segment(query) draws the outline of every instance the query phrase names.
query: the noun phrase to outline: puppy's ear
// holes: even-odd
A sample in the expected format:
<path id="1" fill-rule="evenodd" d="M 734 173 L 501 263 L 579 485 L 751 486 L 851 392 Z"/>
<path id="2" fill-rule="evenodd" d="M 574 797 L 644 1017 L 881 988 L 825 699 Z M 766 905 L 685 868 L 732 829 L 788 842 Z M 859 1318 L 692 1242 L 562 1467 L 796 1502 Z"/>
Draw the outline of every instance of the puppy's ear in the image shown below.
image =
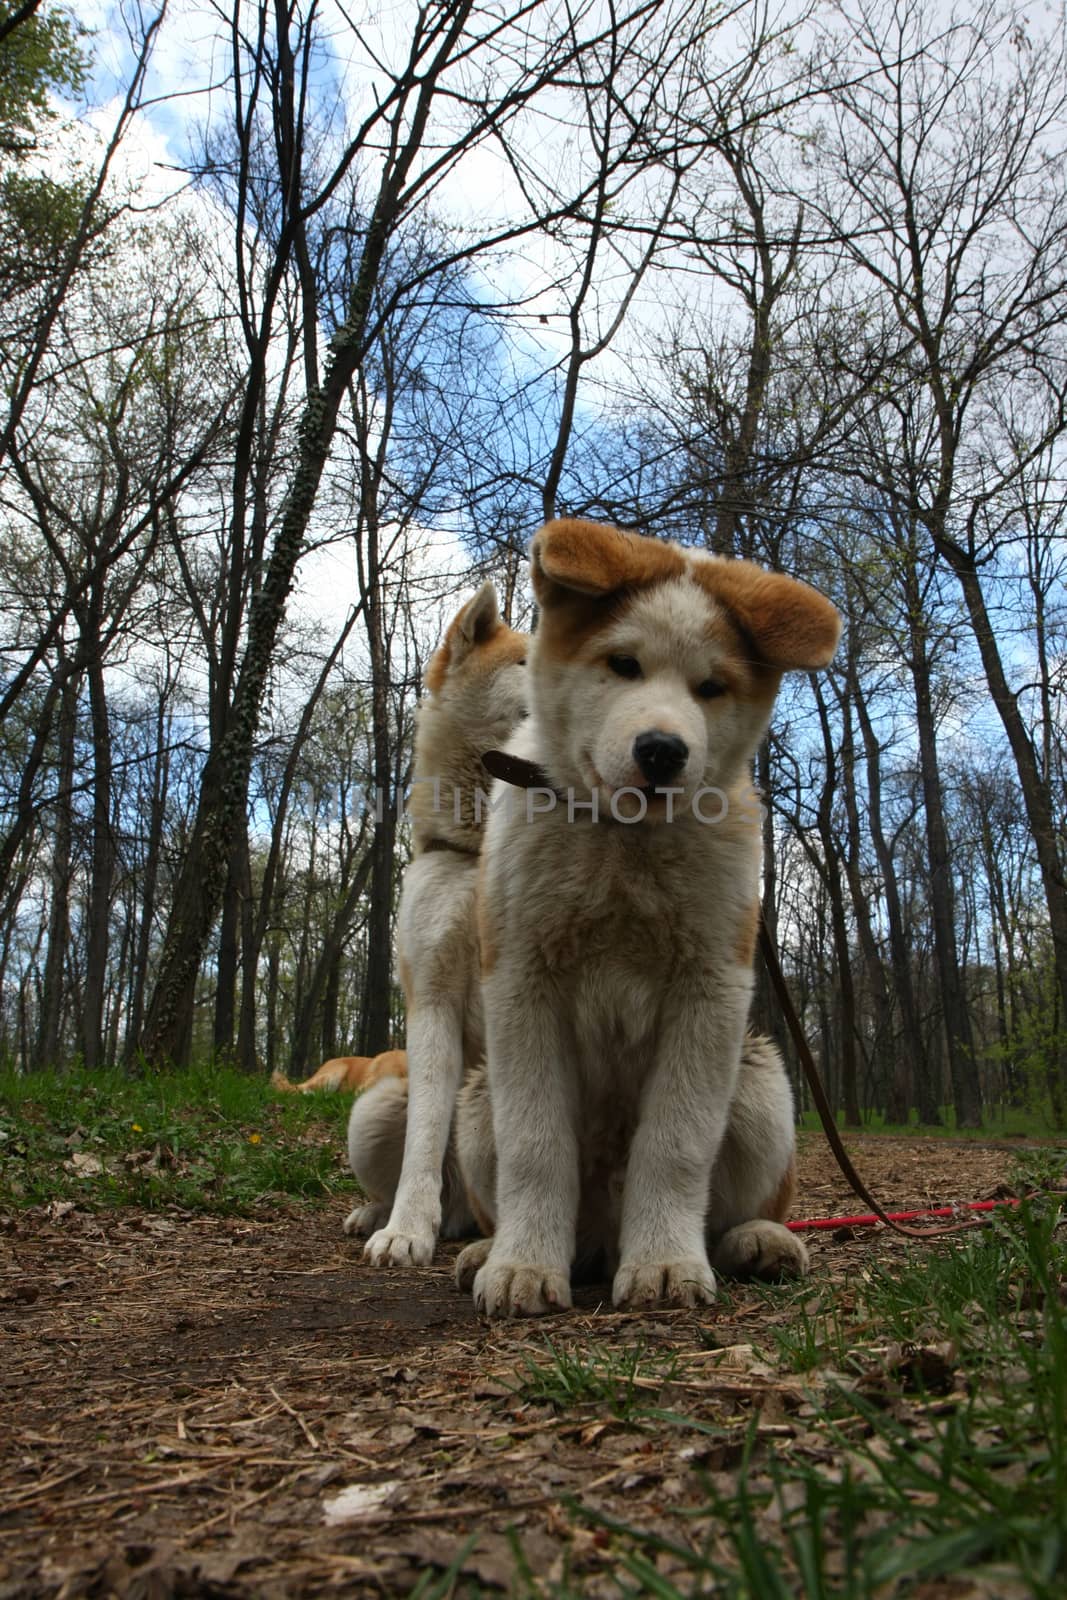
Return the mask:
<path id="1" fill-rule="evenodd" d="M 543 526 L 531 544 L 531 570 L 536 599 L 544 609 L 572 594 L 603 596 L 626 586 L 647 584 L 683 573 L 685 564 L 682 555 L 674 546 L 610 526 L 579 519 L 558 519 Z"/>
<path id="2" fill-rule="evenodd" d="M 691 567 L 692 576 L 737 620 L 753 642 L 764 662 L 779 670 L 813 670 L 827 666 L 834 656 L 841 630 L 841 617 L 833 603 L 811 586 L 782 574 L 767 572 L 746 560 L 714 558 L 697 560 Z"/>
<path id="3" fill-rule="evenodd" d="M 428 664 L 424 680 L 427 690 L 436 694 L 443 686 L 450 671 L 458 667 L 477 647 L 492 638 L 502 625 L 496 593 L 491 582 L 486 581 L 472 599 L 465 604 L 449 625 L 443 640 Z"/>
<path id="4" fill-rule="evenodd" d="M 487 580 L 472 599 L 460 611 L 454 624 L 458 637 L 469 649 L 488 640 L 497 630 L 501 622 L 496 592 L 492 583 Z"/>

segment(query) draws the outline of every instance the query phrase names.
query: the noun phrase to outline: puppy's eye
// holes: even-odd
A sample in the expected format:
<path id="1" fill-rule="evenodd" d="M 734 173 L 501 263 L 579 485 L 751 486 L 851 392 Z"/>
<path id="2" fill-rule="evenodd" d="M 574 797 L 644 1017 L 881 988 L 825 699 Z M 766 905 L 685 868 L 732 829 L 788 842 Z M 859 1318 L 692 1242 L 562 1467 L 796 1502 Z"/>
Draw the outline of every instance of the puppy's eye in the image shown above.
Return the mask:
<path id="1" fill-rule="evenodd" d="M 637 658 L 627 655 L 610 655 L 607 663 L 611 671 L 622 678 L 630 680 L 639 679 L 642 675 L 641 666 Z"/>
<path id="2" fill-rule="evenodd" d="M 724 685 L 713 679 L 709 678 L 698 685 L 695 691 L 697 697 L 703 700 L 710 700 L 721 696 L 727 692 Z"/>

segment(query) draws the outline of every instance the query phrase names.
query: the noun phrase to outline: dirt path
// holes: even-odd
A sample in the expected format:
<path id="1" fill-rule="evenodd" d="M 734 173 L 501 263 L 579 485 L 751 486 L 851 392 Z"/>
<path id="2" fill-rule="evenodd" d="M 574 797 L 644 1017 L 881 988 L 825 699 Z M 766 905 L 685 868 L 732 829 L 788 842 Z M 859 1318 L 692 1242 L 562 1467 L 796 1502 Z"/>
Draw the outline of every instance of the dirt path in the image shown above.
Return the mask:
<path id="1" fill-rule="evenodd" d="M 259 1220 L 215 1219 L 178 1213 L 23 1213 L 0 1220 L 0 1596 L 282 1596 L 407 1593 L 427 1567 L 445 1567 L 469 1545 L 462 1570 L 488 1587 L 506 1586 L 515 1562 L 506 1529 L 515 1527 L 533 1572 L 559 1575 L 565 1558 L 597 1593 L 597 1572 L 609 1558 L 600 1531 L 577 1526 L 561 1507 L 567 1497 L 630 1519 L 655 1520 L 665 1500 L 684 1499 L 707 1457 L 668 1430 L 653 1436 L 580 1407 L 558 1412 L 513 1392 L 525 1357 L 545 1358 L 545 1336 L 559 1348 L 623 1347 L 643 1338 L 648 1349 L 687 1356 L 685 1374 L 663 1398 L 709 1420 L 746 1416 L 782 1388 L 765 1366 L 717 1360 L 715 1347 L 758 1346 L 774 1304 L 735 1285 L 712 1311 L 624 1317 L 600 1306 L 601 1291 L 584 1291 L 573 1315 L 534 1325 L 488 1326 L 452 1288 L 449 1261 L 413 1275 L 371 1271 L 339 1230 L 346 1204 L 332 1210 Z M 855 1157 L 881 1197 L 904 1206 L 981 1197 L 996 1191 L 1011 1161 L 1005 1149 L 854 1139 Z M 857 1209 L 820 1139 L 803 1137 L 800 1212 L 810 1216 Z M 838 1275 L 901 1250 L 901 1241 L 868 1232 L 843 1240 L 813 1236 L 814 1273 Z M 343 1490 L 356 1488 L 350 1519 L 332 1524 L 326 1512 Z"/>

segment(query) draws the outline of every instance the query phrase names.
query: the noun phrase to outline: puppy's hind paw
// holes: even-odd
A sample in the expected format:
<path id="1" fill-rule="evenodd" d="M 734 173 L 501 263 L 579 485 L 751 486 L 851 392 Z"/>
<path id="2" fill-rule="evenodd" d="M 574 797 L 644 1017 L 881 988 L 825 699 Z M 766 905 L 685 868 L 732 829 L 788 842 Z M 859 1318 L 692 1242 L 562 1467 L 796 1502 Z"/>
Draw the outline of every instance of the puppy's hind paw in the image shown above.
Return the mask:
<path id="1" fill-rule="evenodd" d="M 572 1303 L 569 1274 L 552 1267 L 534 1264 L 494 1262 L 490 1256 L 474 1278 L 473 1293 L 476 1309 L 489 1317 L 514 1316 L 537 1316 L 570 1308 Z"/>
<path id="2" fill-rule="evenodd" d="M 756 1219 L 729 1230 L 718 1243 L 713 1253 L 716 1267 L 728 1275 L 740 1278 L 755 1278 L 766 1281 L 807 1276 L 810 1269 L 809 1254 L 802 1240 L 780 1223 L 762 1219 Z"/>
<path id="3" fill-rule="evenodd" d="M 473 1288 L 475 1277 L 486 1261 L 492 1246 L 492 1238 L 482 1238 L 474 1241 L 463 1249 L 457 1258 L 455 1265 L 455 1279 L 457 1288 L 462 1292 L 469 1292 Z"/>
<path id="4" fill-rule="evenodd" d="M 364 1257 L 376 1266 L 393 1266 L 397 1267 L 428 1266 L 432 1260 L 436 1241 L 434 1231 L 428 1228 L 405 1232 L 387 1225 L 378 1229 L 368 1240 L 364 1248 Z"/>
<path id="5" fill-rule="evenodd" d="M 698 1258 L 666 1262 L 645 1262 L 623 1263 L 616 1274 L 613 1285 L 612 1297 L 614 1306 L 637 1308 L 663 1303 L 686 1307 L 713 1303 L 717 1294 L 714 1275 L 706 1261 Z"/>
<path id="6" fill-rule="evenodd" d="M 346 1235 L 354 1234 L 366 1237 L 373 1233 L 387 1222 L 390 1212 L 390 1206 L 383 1202 L 371 1202 L 352 1209 L 343 1224 L 343 1230 Z"/>

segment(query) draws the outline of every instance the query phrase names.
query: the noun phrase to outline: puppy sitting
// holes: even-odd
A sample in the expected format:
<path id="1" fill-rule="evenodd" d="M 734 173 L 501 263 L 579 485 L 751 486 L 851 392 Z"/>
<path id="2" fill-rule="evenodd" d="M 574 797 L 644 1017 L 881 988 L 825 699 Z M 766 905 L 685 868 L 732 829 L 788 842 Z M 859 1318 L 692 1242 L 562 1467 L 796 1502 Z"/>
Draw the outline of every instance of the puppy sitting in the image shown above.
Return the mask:
<path id="1" fill-rule="evenodd" d="M 794 1137 L 789 1089 L 779 1055 L 766 1041 L 745 1040 L 759 908 L 760 826 L 748 765 L 766 728 L 783 671 L 824 667 L 834 654 L 841 621 L 829 600 L 793 579 L 603 526 L 564 519 L 541 529 L 530 552 L 540 614 L 528 665 L 531 714 L 508 748 L 531 765 L 538 788 L 490 814 L 485 841 L 480 928 L 489 1076 L 465 1090 L 459 1120 L 459 1155 L 474 1205 L 497 1232 L 462 1253 L 457 1274 L 488 1314 L 537 1314 L 570 1304 L 571 1264 L 597 1257 L 613 1265 L 615 1305 L 708 1303 L 716 1291 L 708 1250 L 723 1270 L 802 1274 L 807 1264 L 803 1244 L 782 1226 L 792 1192 Z"/>
<path id="2" fill-rule="evenodd" d="M 453 620 L 426 673 L 427 693 L 417 714 L 412 800 L 414 857 L 406 872 L 398 912 L 398 963 L 407 1003 L 407 1082 L 384 1080 L 355 1102 L 348 1127 L 349 1164 L 371 1202 L 354 1209 L 344 1223 L 345 1232 L 371 1233 L 364 1252 L 377 1265 L 425 1265 L 431 1261 L 439 1229 L 455 1238 L 475 1231 L 448 1139 L 462 1073 L 480 1060 L 484 1049 L 475 919 L 475 891 L 485 814 L 481 805 L 486 783 L 481 754 L 509 737 L 525 711 L 525 658 L 529 640 L 502 622 L 493 586 L 487 582 Z"/>

